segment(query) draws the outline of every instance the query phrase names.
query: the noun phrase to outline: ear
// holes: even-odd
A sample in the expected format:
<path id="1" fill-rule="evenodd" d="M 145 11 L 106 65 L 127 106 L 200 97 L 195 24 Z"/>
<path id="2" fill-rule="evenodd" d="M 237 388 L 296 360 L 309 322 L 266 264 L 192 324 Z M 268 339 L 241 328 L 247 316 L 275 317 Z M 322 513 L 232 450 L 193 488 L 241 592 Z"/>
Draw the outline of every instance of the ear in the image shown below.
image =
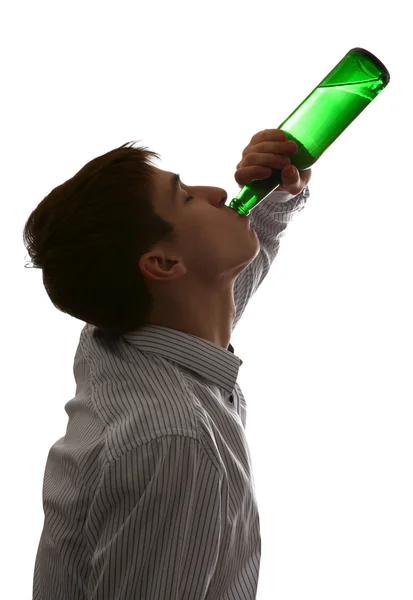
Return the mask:
<path id="1" fill-rule="evenodd" d="M 138 264 L 143 276 L 154 281 L 163 282 L 173 281 L 180 278 L 186 274 L 187 270 L 183 263 L 176 257 L 172 256 L 167 259 L 162 253 L 153 253 L 149 254 L 146 254 L 141 257 Z"/>

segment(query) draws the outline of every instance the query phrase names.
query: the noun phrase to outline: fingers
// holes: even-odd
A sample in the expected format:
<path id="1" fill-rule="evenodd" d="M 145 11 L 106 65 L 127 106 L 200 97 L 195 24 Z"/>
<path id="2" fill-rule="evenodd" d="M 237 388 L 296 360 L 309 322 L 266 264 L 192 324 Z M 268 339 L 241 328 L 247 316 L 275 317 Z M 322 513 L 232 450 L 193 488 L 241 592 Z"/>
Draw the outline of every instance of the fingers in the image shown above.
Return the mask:
<path id="1" fill-rule="evenodd" d="M 253 145 L 251 144 L 244 149 L 242 156 L 250 155 L 254 153 L 286 154 L 293 154 L 298 151 L 298 146 L 294 141 L 288 140 L 290 141 L 276 142 L 272 141 L 262 142 L 258 144 Z"/>
<path id="2" fill-rule="evenodd" d="M 291 158 L 288 156 L 280 154 L 264 153 L 254 153 L 252 154 L 248 154 L 242 161 L 242 167 L 256 166 L 265 167 L 269 167 L 275 169 L 280 169 L 286 166 L 291 164 Z"/>
<path id="3" fill-rule="evenodd" d="M 279 129 L 266 129 L 255 134 L 251 139 L 250 145 L 254 145 L 266 141 L 277 141 L 281 142 L 287 140 L 286 133 Z"/>
<path id="4" fill-rule="evenodd" d="M 288 141 L 286 142 L 263 142 L 254 146 L 248 146 L 243 152 L 242 165 L 245 166 L 257 165 L 275 168 L 281 168 L 291 163 L 290 155 L 292 155 L 298 151 L 298 147 L 296 143 L 292 141 Z"/>
<path id="5" fill-rule="evenodd" d="M 263 179 L 270 177 L 272 171 L 266 167 L 253 166 L 249 167 L 244 167 L 240 169 L 235 172 L 234 177 L 239 187 L 249 184 L 252 180 Z"/>
<path id="6" fill-rule="evenodd" d="M 281 170 L 282 184 L 279 189 L 287 191 L 293 195 L 299 194 L 309 182 L 312 174 L 311 168 L 301 172 L 299 172 L 293 165 L 289 165 Z M 234 175 L 236 181 L 240 188 L 248 184 L 253 180 L 261 179 L 264 180 L 271 176 L 271 171 L 268 167 L 256 166 L 244 167 L 238 168 Z"/>
<path id="7" fill-rule="evenodd" d="M 311 171 L 304 172 L 300 174 L 296 167 L 291 164 L 291 156 L 295 154 L 298 150 L 298 145 L 291 140 L 288 140 L 286 133 L 278 129 L 267 129 L 257 133 L 252 137 L 249 145 L 244 149 L 241 160 L 238 164 L 235 179 L 240 186 L 244 185 L 255 179 L 264 179 L 270 176 L 271 172 L 267 169 L 276 169 L 281 170 L 282 176 L 282 182 L 281 189 L 285 189 L 294 195 L 299 194 L 307 184 L 311 175 Z"/>

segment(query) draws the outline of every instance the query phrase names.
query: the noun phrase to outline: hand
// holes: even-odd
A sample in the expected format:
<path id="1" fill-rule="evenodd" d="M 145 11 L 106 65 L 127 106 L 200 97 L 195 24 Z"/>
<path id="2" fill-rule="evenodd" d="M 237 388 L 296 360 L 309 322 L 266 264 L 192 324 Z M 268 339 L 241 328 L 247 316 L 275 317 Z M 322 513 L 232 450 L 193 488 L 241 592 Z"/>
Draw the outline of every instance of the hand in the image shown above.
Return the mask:
<path id="1" fill-rule="evenodd" d="M 265 179 L 271 176 L 272 169 L 281 169 L 282 185 L 278 187 L 277 191 L 286 191 L 293 195 L 298 195 L 309 183 L 312 174 L 311 169 L 299 172 L 295 166 L 291 164 L 290 156 L 299 150 L 296 143 L 288 140 L 287 135 L 279 129 L 266 129 L 254 135 L 242 154 L 242 159 L 238 164 L 234 177 L 240 188 L 249 183 L 254 179 Z"/>

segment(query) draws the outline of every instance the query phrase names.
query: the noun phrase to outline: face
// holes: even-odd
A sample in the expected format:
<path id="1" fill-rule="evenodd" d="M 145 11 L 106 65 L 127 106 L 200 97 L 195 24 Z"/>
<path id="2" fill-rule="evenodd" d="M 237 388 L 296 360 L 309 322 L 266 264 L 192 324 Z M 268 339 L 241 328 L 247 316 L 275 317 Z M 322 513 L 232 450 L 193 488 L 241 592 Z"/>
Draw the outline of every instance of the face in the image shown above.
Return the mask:
<path id="1" fill-rule="evenodd" d="M 258 255 L 260 247 L 258 239 L 247 218 L 239 215 L 225 204 L 228 195 L 222 188 L 201 186 L 191 186 L 176 180 L 175 174 L 152 166 L 155 176 L 155 190 L 154 207 L 158 215 L 172 224 L 177 234 L 177 240 L 173 243 L 161 242 L 140 258 L 139 265 L 149 284 L 160 285 L 164 288 L 190 290 L 192 286 L 203 287 L 207 289 L 232 284 L 235 279 L 251 262 Z"/>

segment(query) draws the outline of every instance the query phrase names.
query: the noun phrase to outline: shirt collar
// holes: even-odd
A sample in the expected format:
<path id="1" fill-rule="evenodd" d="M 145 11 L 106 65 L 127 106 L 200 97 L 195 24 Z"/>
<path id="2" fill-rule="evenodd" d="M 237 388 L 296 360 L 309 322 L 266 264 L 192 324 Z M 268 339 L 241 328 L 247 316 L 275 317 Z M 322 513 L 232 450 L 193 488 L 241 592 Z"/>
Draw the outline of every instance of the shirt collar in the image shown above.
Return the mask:
<path id="1" fill-rule="evenodd" d="M 234 349 L 231 344 L 225 349 L 211 342 L 190 334 L 158 325 L 146 325 L 135 331 L 129 332 L 121 336 L 130 344 L 143 352 L 160 356 L 177 364 L 206 379 L 224 389 L 228 393 L 232 392 L 236 383 L 240 366 L 244 364 L 242 360 L 234 354 Z"/>

